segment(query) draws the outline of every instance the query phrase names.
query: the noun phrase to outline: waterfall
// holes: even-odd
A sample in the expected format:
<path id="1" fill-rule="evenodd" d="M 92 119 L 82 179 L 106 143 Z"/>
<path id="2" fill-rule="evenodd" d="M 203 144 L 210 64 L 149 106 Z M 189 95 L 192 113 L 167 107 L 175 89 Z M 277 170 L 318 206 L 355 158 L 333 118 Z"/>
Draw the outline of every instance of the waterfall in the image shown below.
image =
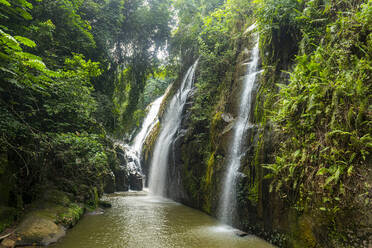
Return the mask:
<path id="1" fill-rule="evenodd" d="M 150 106 L 150 108 L 147 115 L 142 124 L 140 132 L 138 133 L 134 139 L 132 146 L 133 150 L 137 153 L 139 158 L 140 158 L 143 145 L 146 138 L 149 134 L 158 121 L 157 117 L 159 110 L 161 104 L 164 97 L 164 95 L 162 95 L 162 96 L 158 98 L 148 106 Z"/>
<path id="2" fill-rule="evenodd" d="M 227 160 L 227 165 L 228 167 L 225 176 L 222 190 L 223 190 L 219 205 L 219 210 L 218 214 L 220 219 L 227 224 L 233 224 L 233 221 L 236 214 L 237 194 L 237 184 L 241 159 L 244 154 L 244 150 L 246 134 L 247 129 L 252 126 L 252 124 L 249 119 L 251 111 L 252 97 L 252 92 L 256 78 L 259 59 L 259 53 L 258 38 L 257 40 L 251 54 L 251 61 L 247 65 L 246 73 L 244 77 L 243 86 L 240 98 L 240 104 L 238 110 L 238 115 L 233 128 L 233 137 L 232 142 Z"/>
<path id="3" fill-rule="evenodd" d="M 188 70 L 183 79 L 181 86 L 171 100 L 162 121 L 162 126 L 154 148 L 153 156 L 150 167 L 149 189 L 152 194 L 164 196 L 165 192 L 165 186 L 167 174 L 168 160 L 174 137 L 181 123 L 183 109 L 189 93 L 193 86 L 194 76 L 198 60 L 188 69 Z"/>
<path id="4" fill-rule="evenodd" d="M 150 104 L 148 113 L 142 124 L 140 131 L 135 137 L 132 145 L 130 146 L 127 144 L 122 144 L 122 147 L 125 152 L 124 157 L 129 178 L 129 188 L 133 190 L 142 190 L 144 183 L 144 175 L 142 171 L 141 162 L 141 156 L 142 148 L 146 138 L 149 134 L 158 121 L 157 117 L 161 103 L 165 95 L 163 95 Z"/>

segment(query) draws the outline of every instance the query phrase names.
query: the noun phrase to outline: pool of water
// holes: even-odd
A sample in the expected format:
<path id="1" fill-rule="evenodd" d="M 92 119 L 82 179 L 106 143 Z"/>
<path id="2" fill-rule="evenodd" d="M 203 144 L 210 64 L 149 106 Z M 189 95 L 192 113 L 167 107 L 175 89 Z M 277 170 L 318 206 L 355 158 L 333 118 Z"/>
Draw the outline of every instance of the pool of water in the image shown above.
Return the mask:
<path id="1" fill-rule="evenodd" d="M 262 240 L 254 236 L 240 237 L 234 234 L 234 229 L 221 224 L 213 218 L 197 210 L 185 206 L 168 199 L 152 196 L 145 192 L 124 192 L 105 196 L 104 199 L 112 203 L 112 208 L 106 210 L 103 214 L 93 215 L 86 215 L 82 219 L 76 226 L 68 231 L 66 236 L 57 243 L 51 246 L 55 248 L 172 248 L 241 248 L 268 248 L 273 246 Z"/>

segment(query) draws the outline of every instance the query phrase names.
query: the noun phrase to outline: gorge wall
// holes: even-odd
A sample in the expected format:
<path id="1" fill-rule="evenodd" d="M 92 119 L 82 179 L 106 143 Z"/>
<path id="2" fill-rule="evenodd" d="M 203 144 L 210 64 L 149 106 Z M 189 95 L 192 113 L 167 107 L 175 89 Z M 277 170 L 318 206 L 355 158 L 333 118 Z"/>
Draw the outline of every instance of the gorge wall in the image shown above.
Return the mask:
<path id="1" fill-rule="evenodd" d="M 281 158 L 296 158 L 302 151 L 303 163 L 305 167 L 312 145 L 298 152 L 290 149 L 287 143 L 296 142 L 294 135 L 284 131 L 283 124 L 273 117 L 282 111 L 278 106 L 283 103 L 279 91 L 294 82 L 287 72 L 298 70 L 298 62 L 295 58 L 303 53 L 298 32 L 289 25 L 283 24 L 279 29 L 271 28 L 269 37 L 264 35 L 260 41 L 261 66 L 263 70 L 253 94 L 252 126 L 246 136 L 246 152 L 241 164 L 237 190 L 238 218 L 234 226 L 262 237 L 281 247 L 368 247 L 368 237 L 371 232 L 371 217 L 368 213 L 368 201 L 361 203 L 360 208 L 353 206 L 343 206 L 337 209 L 332 201 L 326 195 L 331 194 L 325 186 L 320 186 L 315 193 L 307 192 L 306 177 L 312 178 L 317 185 L 324 185 L 325 178 L 319 179 L 323 174 L 315 172 L 307 175 L 303 173 L 304 169 L 292 169 L 285 171 L 286 166 L 279 168 L 280 174 L 273 173 L 276 164 L 280 164 Z M 230 56 L 221 56 L 217 63 L 205 54 L 201 55 L 196 74 L 195 89 L 190 95 L 182 116 L 181 126 L 177 132 L 169 158 L 166 196 L 201 210 L 216 217 L 221 193 L 234 120 L 236 116 L 242 77 L 245 73 L 244 64 L 250 56 L 249 52 L 254 42 L 250 32 L 244 32 L 249 23 L 239 24 L 233 32 L 240 35 L 229 43 Z M 148 138 L 144 148 L 144 164 L 149 163 L 153 146 L 162 124 L 160 116 L 160 123 Z M 311 100 L 300 107 L 293 104 L 300 119 L 305 119 Z M 179 78 L 168 93 L 171 96 L 180 83 L 184 71 L 190 66 L 192 62 L 185 62 Z M 371 170 L 366 170 L 361 177 L 368 187 L 366 180 Z M 337 178 L 332 187 L 341 187 L 342 183 Z M 310 135 L 313 130 L 307 130 L 304 135 Z M 345 193 L 337 194 L 341 197 L 348 198 Z M 326 66 L 327 61 L 318 61 Z M 368 118 L 365 111 L 362 118 Z M 167 100 L 162 103 L 166 108 Z M 192 55 L 187 61 L 193 61 Z M 326 97 L 320 101 L 328 101 Z M 360 163 L 366 165 L 366 160 Z M 292 164 L 288 161 L 288 168 Z"/>
<path id="2" fill-rule="evenodd" d="M 243 80 L 246 73 L 246 64 L 250 57 L 250 51 L 254 41 L 250 33 L 246 33 L 236 44 L 234 60 L 220 80 L 218 89 L 213 91 L 209 98 L 213 103 L 212 107 L 205 107 L 209 103 L 202 99 L 204 92 L 200 85 L 190 94 L 182 117 L 181 126 L 176 134 L 169 157 L 167 184 L 167 196 L 185 204 L 202 210 L 210 215 L 217 216 L 218 206 L 222 192 L 222 183 L 227 166 L 226 162 L 229 151 L 229 147 L 232 135 L 234 121 L 237 114 L 237 108 Z M 282 202 L 273 194 L 269 193 L 270 180 L 264 179 L 265 171 L 262 164 L 272 163 L 275 138 L 270 125 L 260 121 L 257 116 L 258 103 L 254 100 L 252 104 L 253 108 L 251 120 L 254 120 L 254 125 L 247 131 L 245 153 L 240 170 L 241 174 L 238 183 L 238 214 L 241 221 L 234 224 L 241 229 L 248 230 L 265 237 L 275 239 L 274 230 L 281 229 L 289 229 L 287 218 L 283 213 L 285 209 Z M 144 164 L 148 164 L 151 159 L 151 151 L 158 131 L 161 126 L 161 120 L 160 124 L 147 139 L 144 151 Z M 196 84 L 200 81 L 201 74 L 200 70 L 208 66 L 208 62 L 201 58 L 200 65 L 197 69 Z M 260 83 L 256 83 L 252 98 L 257 100 L 260 90 Z M 179 81 L 174 83 L 173 88 L 178 88 Z M 201 108 L 208 111 L 201 114 Z M 168 94 L 173 94 L 171 89 Z"/>

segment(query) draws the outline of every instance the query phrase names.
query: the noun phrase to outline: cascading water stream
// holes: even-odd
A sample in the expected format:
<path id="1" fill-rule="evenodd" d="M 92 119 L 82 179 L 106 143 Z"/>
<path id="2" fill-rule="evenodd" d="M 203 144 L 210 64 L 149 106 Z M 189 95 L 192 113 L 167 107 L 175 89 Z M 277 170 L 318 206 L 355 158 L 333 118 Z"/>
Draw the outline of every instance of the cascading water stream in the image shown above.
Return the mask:
<path id="1" fill-rule="evenodd" d="M 141 178 L 143 184 L 145 184 L 144 180 L 144 176 L 142 172 L 141 161 L 141 154 L 142 148 L 146 138 L 149 134 L 158 121 L 157 117 L 161 103 L 164 97 L 164 95 L 157 99 L 149 105 L 150 107 L 147 115 L 143 122 L 139 133 L 135 137 L 132 145 L 130 146 L 127 144 L 123 144 L 123 148 L 125 149 L 125 155 L 127 162 L 126 166 L 130 175 L 134 175 L 137 177 Z"/>
<path id="2" fill-rule="evenodd" d="M 144 142 L 146 138 L 149 134 L 158 121 L 157 119 L 157 115 L 159 111 L 160 106 L 164 97 L 164 95 L 162 95 L 162 96 L 158 98 L 153 102 L 151 103 L 149 111 L 147 115 L 142 124 L 140 132 L 138 133 L 134 139 L 132 146 L 131 146 L 135 152 L 137 152 L 139 158 L 141 153 Z"/>
<path id="3" fill-rule="evenodd" d="M 249 119 L 251 113 L 252 93 L 256 79 L 256 75 L 260 72 L 257 71 L 259 59 L 259 55 L 258 38 L 252 51 L 251 60 L 247 65 L 247 71 L 243 83 L 243 87 L 240 98 L 240 104 L 238 110 L 238 116 L 234 125 L 232 143 L 230 147 L 229 155 L 227 164 L 228 166 L 223 185 L 223 190 L 219 205 L 219 212 L 218 214 L 221 221 L 227 224 L 233 224 L 234 217 L 236 213 L 237 193 L 237 183 L 241 159 L 244 154 L 244 150 L 246 134 L 247 129 L 252 125 Z"/>
<path id="4" fill-rule="evenodd" d="M 189 93 L 193 85 L 195 71 L 198 61 L 198 59 L 188 70 L 183 79 L 181 86 L 171 100 L 163 119 L 162 123 L 162 127 L 156 142 L 150 168 L 149 190 L 153 194 L 163 196 L 165 193 L 165 186 L 167 174 L 168 160 L 169 155 L 174 138 L 175 135 L 181 123 L 183 109 Z"/>

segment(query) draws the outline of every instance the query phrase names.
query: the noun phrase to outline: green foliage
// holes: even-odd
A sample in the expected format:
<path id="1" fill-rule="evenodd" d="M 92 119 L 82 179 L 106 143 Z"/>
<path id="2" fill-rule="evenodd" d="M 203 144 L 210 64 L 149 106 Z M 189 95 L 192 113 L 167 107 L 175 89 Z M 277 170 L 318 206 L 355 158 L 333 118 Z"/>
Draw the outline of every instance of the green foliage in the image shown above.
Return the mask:
<path id="1" fill-rule="evenodd" d="M 1 176 L 12 174 L 11 189 L 6 188 L 5 202 L 22 209 L 22 201 L 8 201 L 12 197 L 23 199 L 26 204 L 32 202 L 39 193 L 39 186 L 48 183 L 53 184 L 60 190 L 72 193 L 78 201 L 83 201 L 95 207 L 97 198 L 102 192 L 103 177 L 108 173 L 109 166 L 115 163 L 105 132 L 129 131 L 135 115 L 141 116 L 141 111 L 136 111 L 136 107 L 144 103 L 139 100 L 150 74 L 158 68 L 157 52 L 163 48 L 169 35 L 169 22 L 170 18 L 169 1 L 163 0 L 146 2 L 139 0 L 130 1 L 116 0 L 105 1 L 83 0 L 42 1 L 10 0 L 0 2 L 1 7 L 0 14 L 0 134 L 1 154 L 7 158 L 8 165 L 1 169 L 10 171 L 2 172 Z M 154 73 L 154 79 L 148 84 L 159 88 L 158 92 L 151 92 L 150 86 L 144 98 L 146 102 L 151 98 L 156 96 L 169 84 L 169 79 L 162 78 Z"/>
<path id="2" fill-rule="evenodd" d="M 169 23 L 171 18 L 168 0 L 161 0 L 151 1 L 144 4 L 144 0 L 137 0 L 128 2 L 120 1 L 122 4 L 123 12 L 118 14 L 123 16 L 117 29 L 111 34 L 114 42 L 110 48 L 112 52 L 114 60 L 114 67 L 116 72 L 114 80 L 113 101 L 115 105 L 114 112 L 118 113 L 116 133 L 130 132 L 136 122 L 133 114 L 136 112 L 140 97 L 144 90 L 149 75 L 159 66 L 157 53 L 164 48 L 169 37 L 170 33 Z M 109 4 L 117 3 L 119 1 L 113 1 Z"/>
<path id="3" fill-rule="evenodd" d="M 54 66 L 59 66 L 63 65 L 65 59 L 73 53 L 82 53 L 87 55 L 92 53 L 96 46 L 94 38 L 91 32 L 91 27 L 89 23 L 81 17 L 80 12 L 81 6 L 74 1 L 66 0 L 57 1 L 49 0 L 44 0 L 42 1 L 35 1 L 32 13 L 34 20 L 31 27 L 31 34 L 39 43 L 37 51 L 44 57 Z M 49 35 L 51 31 L 53 35 Z"/>
<path id="4" fill-rule="evenodd" d="M 358 213 L 356 218 L 364 219 L 364 214 L 368 212 L 370 202 L 365 200 L 369 197 L 368 168 L 371 158 L 371 139 L 372 122 L 369 107 L 371 103 L 371 75 L 372 70 L 371 55 L 371 3 L 369 2 L 348 11 L 353 11 L 347 15 L 339 13 L 333 22 L 326 26 L 321 42 L 316 46 L 316 50 L 308 54 L 304 49 L 302 55 L 297 56 L 295 69 L 290 75 L 289 85 L 279 84 L 279 109 L 274 114 L 273 119 L 276 123 L 276 131 L 282 134 L 282 141 L 278 149 L 275 163 L 266 167 L 271 170 L 272 176 L 274 176 L 273 189 L 299 209 L 325 215 L 334 223 L 339 223 L 345 214 Z M 333 225 L 333 232 L 344 233 L 333 238 L 343 243 L 348 243 L 339 237 L 344 235 L 348 227 L 344 227 Z M 350 242 L 361 242 L 354 239 L 364 234 L 354 233 Z M 332 4 L 322 11 L 340 7 Z"/>
<path id="5" fill-rule="evenodd" d="M 59 213 L 58 214 L 56 219 L 56 223 L 61 224 L 66 227 L 68 228 L 71 227 L 76 224 L 79 219 L 80 219 L 84 212 L 84 208 L 76 204 L 73 203 L 69 205 L 69 206 Z"/>
<path id="6" fill-rule="evenodd" d="M 299 27 L 299 23 L 298 18 L 301 14 L 304 2 L 305 1 L 291 0 L 257 0 L 253 3 L 257 4 L 256 17 L 258 22 L 260 26 L 261 32 L 271 32 L 272 29 L 279 30 L 285 28 L 282 32 L 288 33 L 292 31 L 297 31 Z M 313 0 L 309 2 L 314 2 Z"/>
<path id="7" fill-rule="evenodd" d="M 252 12 L 250 4 L 243 1 L 229 1 L 212 11 L 207 15 L 201 18 L 202 24 L 197 32 L 198 52 L 201 56 L 199 64 L 198 80 L 196 84 L 198 91 L 192 110 L 192 119 L 196 129 L 201 133 L 208 133 L 209 121 L 212 118 L 214 106 L 218 100 L 218 93 L 221 89 L 222 82 L 227 75 L 229 71 L 236 62 L 239 46 L 236 42 L 242 39 L 244 25 L 247 21 L 246 15 Z"/>
<path id="8" fill-rule="evenodd" d="M 164 94 L 165 91 L 170 84 L 175 78 L 170 69 L 166 68 L 160 68 L 159 72 L 154 72 L 152 76 L 148 78 L 143 94 L 143 102 L 142 106 L 145 107 L 152 102 L 157 98 Z"/>
<path id="9" fill-rule="evenodd" d="M 34 24 L 30 24 L 31 20 L 23 11 L 34 11 L 38 13 L 41 3 L 36 3 L 35 9 L 29 2 L 24 1 L 12 1 L 6 7 L 1 9 L 1 17 L 5 20 L 0 29 L 0 74 L 1 78 L 0 95 L 0 137 L 1 151 L 7 158 L 7 168 L 12 175 L 12 186 L 7 192 L 5 202 L 14 207 L 22 209 L 22 202 L 29 203 L 38 196 L 38 185 L 52 182 L 61 189 L 73 193 L 77 196 L 81 194 L 86 195 L 80 200 L 85 200 L 91 197 L 89 191 L 80 186 L 102 188 L 102 178 L 108 171 L 107 144 L 103 130 L 92 116 L 96 108 L 96 102 L 92 95 L 93 88 L 91 83 L 92 79 L 101 76 L 100 63 L 85 59 L 84 55 L 71 53 L 72 45 L 67 49 L 54 43 L 56 49 L 48 53 L 48 42 L 55 39 L 68 45 L 62 38 L 55 35 L 54 31 L 59 30 L 61 35 L 61 23 L 54 24 L 50 19 L 44 21 L 37 18 L 33 19 Z M 75 24 L 86 31 L 85 27 L 73 9 L 78 7 L 65 1 L 62 7 Z M 36 38 L 36 42 L 26 37 L 26 33 Z M 64 56 L 56 58 L 57 53 Z M 66 25 L 66 30 L 73 27 Z M 49 7 L 57 2 L 53 1 Z M 14 202 L 14 198 L 21 199 Z M 47 0 L 42 4 L 48 4 Z M 91 37 L 85 33 L 86 37 Z"/>

